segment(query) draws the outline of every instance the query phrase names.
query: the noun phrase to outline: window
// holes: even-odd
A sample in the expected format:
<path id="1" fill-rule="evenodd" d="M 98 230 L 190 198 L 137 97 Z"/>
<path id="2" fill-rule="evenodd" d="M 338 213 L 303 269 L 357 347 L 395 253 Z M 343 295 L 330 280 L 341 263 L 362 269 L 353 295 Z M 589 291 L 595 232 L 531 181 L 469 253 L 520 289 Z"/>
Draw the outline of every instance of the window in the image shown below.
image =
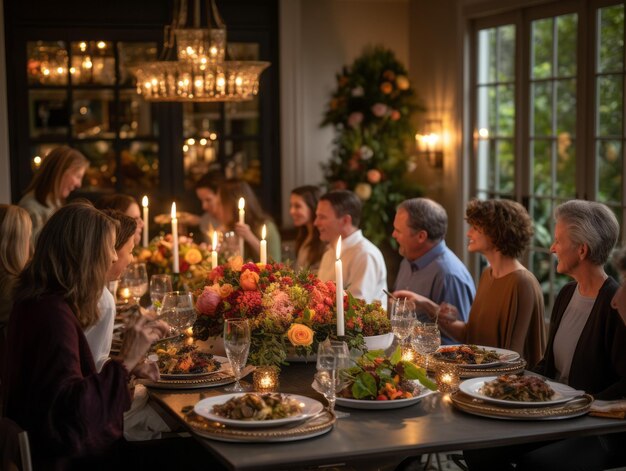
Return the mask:
<path id="1" fill-rule="evenodd" d="M 535 235 L 525 263 L 537 277 L 542 287 L 549 314 L 555 296 L 568 278 L 556 273 L 554 260 L 549 251 L 552 241 L 554 208 L 563 201 L 577 197 L 601 201 L 612 207 L 621 223 L 626 203 L 623 186 L 624 119 L 623 115 L 624 83 L 624 3 L 592 8 L 593 16 L 580 13 L 593 6 L 591 0 L 588 5 L 567 2 L 524 9 L 499 17 L 478 20 L 474 23 L 472 72 L 474 145 L 472 196 L 483 198 L 513 198 L 527 207 L 535 225 Z"/>

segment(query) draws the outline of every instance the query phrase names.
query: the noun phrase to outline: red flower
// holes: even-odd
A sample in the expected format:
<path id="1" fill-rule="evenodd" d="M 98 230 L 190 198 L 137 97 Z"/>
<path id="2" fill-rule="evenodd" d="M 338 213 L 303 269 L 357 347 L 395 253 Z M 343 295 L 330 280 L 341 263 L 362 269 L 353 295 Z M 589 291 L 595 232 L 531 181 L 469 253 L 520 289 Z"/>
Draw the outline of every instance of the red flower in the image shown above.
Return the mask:
<path id="1" fill-rule="evenodd" d="M 258 274 L 260 273 L 260 270 L 258 266 L 254 263 L 249 262 L 242 265 L 241 270 L 242 273 L 246 271 L 244 270 L 249 270 Z"/>

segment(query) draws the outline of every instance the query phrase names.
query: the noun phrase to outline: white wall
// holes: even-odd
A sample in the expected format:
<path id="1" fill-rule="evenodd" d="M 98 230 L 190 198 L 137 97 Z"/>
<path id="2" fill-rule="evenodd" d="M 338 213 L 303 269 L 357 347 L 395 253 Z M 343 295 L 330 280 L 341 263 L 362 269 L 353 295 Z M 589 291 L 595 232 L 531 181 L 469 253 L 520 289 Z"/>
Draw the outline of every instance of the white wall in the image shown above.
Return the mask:
<path id="1" fill-rule="evenodd" d="M 8 131 L 7 96 L 6 83 L 5 36 L 4 31 L 3 0 L 0 0 L 0 203 L 6 204 L 10 203 L 10 163 L 9 154 Z"/>
<path id="2" fill-rule="evenodd" d="M 320 164 L 328 160 L 331 154 L 332 129 L 319 127 L 327 102 L 336 84 L 335 75 L 343 66 L 351 63 L 362 51 L 365 46 L 380 44 L 393 49 L 399 59 L 409 68 L 409 0 L 281 0 L 280 8 L 281 12 L 281 121 L 283 220 L 288 223 L 288 196 L 292 188 L 305 184 L 315 184 L 323 181 Z"/>

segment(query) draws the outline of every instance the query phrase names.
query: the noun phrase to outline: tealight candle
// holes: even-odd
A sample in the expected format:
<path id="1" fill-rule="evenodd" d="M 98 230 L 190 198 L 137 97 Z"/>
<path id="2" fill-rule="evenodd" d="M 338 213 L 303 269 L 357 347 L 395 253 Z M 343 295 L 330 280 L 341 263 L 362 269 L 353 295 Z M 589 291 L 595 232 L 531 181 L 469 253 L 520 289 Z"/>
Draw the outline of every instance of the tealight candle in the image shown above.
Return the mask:
<path id="1" fill-rule="evenodd" d="M 336 315 L 337 323 L 337 336 L 340 337 L 344 336 L 344 314 L 343 291 L 343 277 L 342 272 L 341 249 L 341 237 L 340 235 L 337 242 L 336 251 L 335 276 L 336 282 L 336 307 L 337 317 Z"/>
<path id="2" fill-rule="evenodd" d="M 415 363 L 418 357 L 417 353 L 412 347 L 408 346 L 402 346 L 401 353 L 401 357 L 403 361 L 407 361 L 410 362 Z"/>
<path id="3" fill-rule="evenodd" d="M 143 247 L 148 247 L 149 241 L 149 217 L 148 198 L 145 194 L 142 199 L 143 215 L 143 225 L 144 223 L 143 232 Z"/>
<path id="4" fill-rule="evenodd" d="M 267 264 L 267 247 L 266 234 L 267 228 L 266 230 L 266 225 L 263 225 L 262 230 L 262 239 L 260 242 L 260 263 L 263 264 Z"/>
<path id="5" fill-rule="evenodd" d="M 253 385 L 255 390 L 261 392 L 266 392 L 277 391 L 279 384 L 279 372 L 277 368 L 272 366 L 261 366 L 256 368 L 253 374 Z"/>
<path id="6" fill-rule="evenodd" d="M 245 224 L 245 200 L 242 196 L 239 200 L 238 204 L 239 212 L 239 223 L 244 224 Z M 240 237 L 239 242 L 239 251 L 242 258 L 244 257 L 244 241 L 242 237 Z"/>
<path id="7" fill-rule="evenodd" d="M 119 297 L 125 302 L 123 303 L 127 303 L 131 296 L 131 293 L 129 288 L 127 287 L 123 287 L 125 288 L 121 288 L 119 292 Z"/>
<path id="8" fill-rule="evenodd" d="M 439 391 L 443 393 L 449 393 L 454 392 L 458 389 L 460 380 L 457 369 L 454 365 L 445 365 L 439 367 L 435 373 L 435 380 L 438 386 Z"/>

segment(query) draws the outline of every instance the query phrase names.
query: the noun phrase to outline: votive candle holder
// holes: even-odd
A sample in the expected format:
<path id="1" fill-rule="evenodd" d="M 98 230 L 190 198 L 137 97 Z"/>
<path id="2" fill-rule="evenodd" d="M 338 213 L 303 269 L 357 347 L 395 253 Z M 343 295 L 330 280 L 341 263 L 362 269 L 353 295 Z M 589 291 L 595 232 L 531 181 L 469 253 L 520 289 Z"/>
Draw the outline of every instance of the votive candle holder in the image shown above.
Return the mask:
<path id="1" fill-rule="evenodd" d="M 261 366 L 256 368 L 253 374 L 253 386 L 255 391 L 262 392 L 273 392 L 278 390 L 279 384 L 279 371 L 277 367 L 271 366 Z"/>
<path id="2" fill-rule="evenodd" d="M 459 387 L 460 379 L 458 370 L 455 365 L 440 365 L 435 372 L 435 380 L 437 384 L 439 391 L 443 393 L 451 393 L 457 391 Z"/>

